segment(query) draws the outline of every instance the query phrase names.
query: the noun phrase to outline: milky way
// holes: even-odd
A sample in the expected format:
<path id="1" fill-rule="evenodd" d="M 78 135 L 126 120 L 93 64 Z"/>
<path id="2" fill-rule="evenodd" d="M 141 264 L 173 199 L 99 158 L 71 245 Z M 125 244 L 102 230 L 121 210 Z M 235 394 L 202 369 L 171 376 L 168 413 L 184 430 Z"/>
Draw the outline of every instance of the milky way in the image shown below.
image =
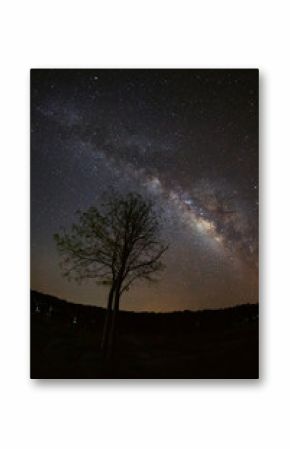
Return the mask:
<path id="1" fill-rule="evenodd" d="M 156 285 L 138 284 L 124 297 L 122 308 L 133 310 L 175 310 L 224 307 L 258 300 L 258 72 L 254 70 L 36 70 L 32 72 L 31 95 L 31 201 L 32 207 L 31 226 L 32 288 L 78 302 L 104 305 L 106 291 L 92 283 L 80 285 L 69 283 L 61 277 L 52 235 L 63 226 L 68 226 L 73 222 L 75 210 L 100 204 L 104 194 L 111 191 L 124 193 L 134 191 L 154 200 L 157 212 L 162 214 L 164 238 L 169 242 L 169 249 L 165 259 L 166 269 Z"/>

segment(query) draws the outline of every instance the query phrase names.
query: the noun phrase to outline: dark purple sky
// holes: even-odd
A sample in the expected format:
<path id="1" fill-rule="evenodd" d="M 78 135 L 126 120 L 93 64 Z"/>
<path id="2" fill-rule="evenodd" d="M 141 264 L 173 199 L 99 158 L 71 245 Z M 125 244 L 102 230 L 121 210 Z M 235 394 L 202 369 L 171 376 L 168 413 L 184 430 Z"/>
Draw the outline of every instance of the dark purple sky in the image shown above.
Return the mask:
<path id="1" fill-rule="evenodd" d="M 258 301 L 258 70 L 32 70 L 31 78 L 31 284 L 34 289 L 76 302 L 105 305 L 106 290 L 90 282 L 79 285 L 62 279 L 53 234 L 73 223 L 76 210 L 99 204 L 104 194 L 112 189 L 122 192 L 138 192 L 153 199 L 158 206 L 162 207 L 166 224 L 164 235 L 170 246 L 164 261 L 167 266 L 158 284 L 138 283 L 123 297 L 121 307 L 130 310 L 173 310 L 215 308 Z"/>

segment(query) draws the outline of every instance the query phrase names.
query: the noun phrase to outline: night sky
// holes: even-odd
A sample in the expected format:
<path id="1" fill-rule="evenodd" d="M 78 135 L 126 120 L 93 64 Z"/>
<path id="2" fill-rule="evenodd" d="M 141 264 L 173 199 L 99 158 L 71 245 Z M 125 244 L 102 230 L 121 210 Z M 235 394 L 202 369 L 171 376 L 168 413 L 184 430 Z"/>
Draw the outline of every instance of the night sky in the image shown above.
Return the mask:
<path id="1" fill-rule="evenodd" d="M 170 246 L 163 260 L 167 266 L 158 283 L 138 282 L 121 300 L 121 309 L 164 311 L 228 307 L 237 304 L 258 302 L 258 70 L 31 70 L 31 287 L 36 290 L 76 302 L 104 306 L 106 301 L 106 290 L 90 281 L 80 285 L 61 276 L 58 254 L 52 234 L 73 223 L 76 210 L 98 205 L 106 192 L 138 192 L 154 201 L 163 212 L 163 236 Z"/>

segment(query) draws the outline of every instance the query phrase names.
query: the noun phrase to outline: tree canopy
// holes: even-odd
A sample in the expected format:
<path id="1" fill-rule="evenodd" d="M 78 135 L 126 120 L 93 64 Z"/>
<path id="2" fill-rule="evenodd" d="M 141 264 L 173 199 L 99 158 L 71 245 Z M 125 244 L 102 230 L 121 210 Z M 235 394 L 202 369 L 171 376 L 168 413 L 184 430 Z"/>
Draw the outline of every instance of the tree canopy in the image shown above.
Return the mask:
<path id="1" fill-rule="evenodd" d="M 61 265 L 64 276 L 78 280 L 89 279 L 95 279 L 99 284 L 114 286 L 118 291 L 120 295 L 126 290 L 138 279 L 154 280 L 154 274 L 164 268 L 160 259 L 168 247 L 160 241 L 160 235 L 161 223 L 151 202 L 142 198 L 140 194 L 131 194 L 124 196 L 111 196 L 100 208 L 92 207 L 85 211 L 78 211 L 78 220 L 69 231 L 64 230 L 54 235 L 61 258 Z"/>

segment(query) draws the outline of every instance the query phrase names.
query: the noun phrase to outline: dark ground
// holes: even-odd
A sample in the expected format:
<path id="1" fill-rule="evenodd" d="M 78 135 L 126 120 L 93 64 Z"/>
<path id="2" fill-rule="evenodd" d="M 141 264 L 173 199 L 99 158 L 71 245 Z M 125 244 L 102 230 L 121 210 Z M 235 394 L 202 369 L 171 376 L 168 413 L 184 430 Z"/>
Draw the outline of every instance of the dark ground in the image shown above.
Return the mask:
<path id="1" fill-rule="evenodd" d="M 233 378 L 246 379 L 259 378 L 258 364 L 258 305 L 247 305 L 216 311 L 160 313 L 142 313 L 120 312 L 118 343 L 115 354 L 114 362 L 111 367 L 104 368 L 99 352 L 101 333 L 104 320 L 104 309 L 88 306 L 77 305 L 32 291 L 31 296 L 31 378 L 45 379 L 56 378 L 139 378 L 146 379 L 175 378 L 222 379 Z"/>

